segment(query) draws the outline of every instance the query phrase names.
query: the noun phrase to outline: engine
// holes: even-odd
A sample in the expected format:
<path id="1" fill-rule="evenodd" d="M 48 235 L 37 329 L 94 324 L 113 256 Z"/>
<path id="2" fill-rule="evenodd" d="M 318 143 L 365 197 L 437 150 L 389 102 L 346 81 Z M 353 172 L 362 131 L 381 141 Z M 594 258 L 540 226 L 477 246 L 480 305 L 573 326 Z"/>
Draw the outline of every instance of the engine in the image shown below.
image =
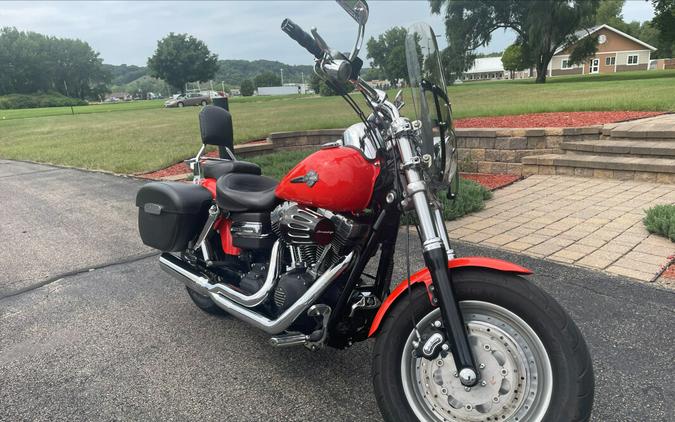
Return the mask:
<path id="1" fill-rule="evenodd" d="M 284 311 L 306 291 L 314 280 L 346 256 L 368 233 L 369 225 L 360 223 L 346 217 L 327 210 L 305 207 L 289 201 L 275 208 L 271 216 L 272 229 L 287 248 L 287 271 L 279 277 L 274 294 L 274 304 L 279 313 Z"/>

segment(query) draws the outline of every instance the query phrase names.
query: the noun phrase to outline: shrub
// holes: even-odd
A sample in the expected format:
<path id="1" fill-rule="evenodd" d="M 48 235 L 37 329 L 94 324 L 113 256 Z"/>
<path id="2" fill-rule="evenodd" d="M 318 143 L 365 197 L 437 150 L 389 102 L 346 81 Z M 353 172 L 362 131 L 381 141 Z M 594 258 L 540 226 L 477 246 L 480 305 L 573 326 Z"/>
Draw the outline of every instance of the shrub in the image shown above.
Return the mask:
<path id="1" fill-rule="evenodd" d="M 50 92 L 51 93 L 21 94 L 11 94 L 3 96 L 0 96 L 0 109 L 18 109 L 35 108 L 54 107 L 87 105 L 87 102 L 82 100 L 63 96 L 62 94 Z"/>
<path id="2" fill-rule="evenodd" d="M 646 216 L 643 221 L 647 229 L 650 233 L 655 233 L 668 238 L 675 243 L 675 205 L 657 205 L 645 211 L 646 212 Z"/>
<path id="3" fill-rule="evenodd" d="M 445 193 L 439 193 L 444 219 L 447 221 L 458 219 L 467 214 L 482 210 L 485 206 L 484 202 L 492 197 L 492 192 L 487 189 L 483 186 L 470 180 L 460 179 L 460 183 L 459 192 L 453 201 L 448 200 Z M 401 222 L 403 224 L 409 223 L 414 225 L 416 217 L 413 212 L 403 216 Z"/>

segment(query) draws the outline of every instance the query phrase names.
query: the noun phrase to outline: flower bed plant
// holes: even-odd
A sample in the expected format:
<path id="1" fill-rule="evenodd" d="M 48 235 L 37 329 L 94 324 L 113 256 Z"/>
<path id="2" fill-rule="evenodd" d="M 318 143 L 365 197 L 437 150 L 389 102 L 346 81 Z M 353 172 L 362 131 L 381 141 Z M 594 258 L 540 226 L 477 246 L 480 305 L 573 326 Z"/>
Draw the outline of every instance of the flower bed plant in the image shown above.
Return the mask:
<path id="1" fill-rule="evenodd" d="M 643 221 L 648 231 L 668 238 L 675 243 L 675 205 L 658 205 L 646 210 L 646 215 Z"/>

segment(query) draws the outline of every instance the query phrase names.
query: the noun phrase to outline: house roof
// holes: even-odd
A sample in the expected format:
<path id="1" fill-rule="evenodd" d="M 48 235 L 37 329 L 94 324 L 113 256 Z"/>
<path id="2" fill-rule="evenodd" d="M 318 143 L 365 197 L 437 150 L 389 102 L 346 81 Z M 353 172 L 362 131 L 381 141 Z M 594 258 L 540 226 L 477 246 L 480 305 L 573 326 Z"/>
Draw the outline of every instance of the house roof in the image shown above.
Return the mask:
<path id="1" fill-rule="evenodd" d="M 616 33 L 637 43 L 653 51 L 657 50 L 657 48 L 650 45 L 617 29 L 606 24 L 602 24 L 591 28 L 578 30 L 575 34 L 577 41 L 589 35 L 591 35 L 599 30 L 604 28 Z M 557 55 L 568 47 L 568 44 L 560 47 L 556 50 L 554 54 Z"/>
<path id="2" fill-rule="evenodd" d="M 497 72 L 504 71 L 503 65 L 500 57 L 486 57 L 484 58 L 477 58 L 474 63 L 472 67 L 465 73 L 474 73 L 493 72 Z"/>

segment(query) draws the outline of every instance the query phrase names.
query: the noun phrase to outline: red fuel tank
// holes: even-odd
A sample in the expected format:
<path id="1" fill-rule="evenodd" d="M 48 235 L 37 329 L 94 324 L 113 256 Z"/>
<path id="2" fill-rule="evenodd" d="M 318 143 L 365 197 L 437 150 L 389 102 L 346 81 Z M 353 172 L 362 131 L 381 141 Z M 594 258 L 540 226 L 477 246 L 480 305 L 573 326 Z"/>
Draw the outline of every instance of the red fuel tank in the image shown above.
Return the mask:
<path id="1" fill-rule="evenodd" d="M 276 196 L 284 200 L 296 202 L 303 205 L 326 209 L 336 212 L 359 212 L 364 210 L 369 204 L 373 191 L 375 181 L 380 171 L 379 161 L 370 162 L 364 158 L 360 152 L 353 148 L 345 147 L 334 147 L 322 149 L 310 155 L 302 161 L 283 178 L 276 189 Z"/>

